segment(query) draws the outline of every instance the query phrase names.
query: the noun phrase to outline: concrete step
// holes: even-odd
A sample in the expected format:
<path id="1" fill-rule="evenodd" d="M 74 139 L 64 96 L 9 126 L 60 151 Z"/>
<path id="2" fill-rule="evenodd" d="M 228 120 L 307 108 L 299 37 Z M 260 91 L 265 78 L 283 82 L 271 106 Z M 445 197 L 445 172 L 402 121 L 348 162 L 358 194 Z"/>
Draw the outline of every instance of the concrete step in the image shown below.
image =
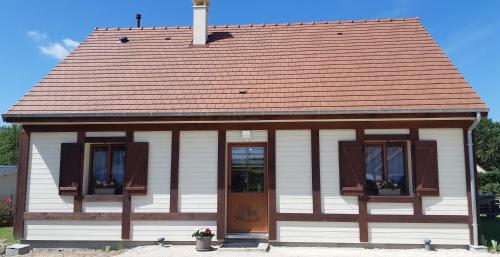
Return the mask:
<path id="1" fill-rule="evenodd" d="M 270 245 L 268 242 L 264 242 L 257 240 L 233 240 L 229 241 L 225 241 L 221 246 L 218 251 L 224 251 L 245 252 L 268 252 L 270 249 Z"/>

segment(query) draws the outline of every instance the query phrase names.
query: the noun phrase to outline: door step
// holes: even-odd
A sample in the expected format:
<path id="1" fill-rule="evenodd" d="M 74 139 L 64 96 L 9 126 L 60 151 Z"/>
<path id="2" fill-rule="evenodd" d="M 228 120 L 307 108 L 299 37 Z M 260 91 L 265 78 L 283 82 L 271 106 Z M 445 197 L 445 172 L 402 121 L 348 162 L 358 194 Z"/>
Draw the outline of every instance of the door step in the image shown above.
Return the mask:
<path id="1" fill-rule="evenodd" d="M 254 241 L 263 240 L 267 240 L 268 238 L 268 233 L 227 233 L 225 236 L 226 239 L 233 240 L 241 240 L 239 239 Z"/>
<path id="2" fill-rule="evenodd" d="M 231 240 L 227 241 L 227 239 L 221 246 L 218 251 L 224 251 L 245 252 L 267 252 L 270 250 L 270 246 L 269 242 L 264 242 L 257 240 Z"/>

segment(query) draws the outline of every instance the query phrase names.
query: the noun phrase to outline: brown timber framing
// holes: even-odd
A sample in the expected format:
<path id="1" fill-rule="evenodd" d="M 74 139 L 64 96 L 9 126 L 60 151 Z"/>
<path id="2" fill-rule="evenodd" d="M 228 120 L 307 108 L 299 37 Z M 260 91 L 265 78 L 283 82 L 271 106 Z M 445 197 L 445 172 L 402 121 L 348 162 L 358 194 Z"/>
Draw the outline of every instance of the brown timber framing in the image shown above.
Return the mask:
<path id="1" fill-rule="evenodd" d="M 122 220 L 122 238 L 130 238 L 130 220 L 217 220 L 218 226 L 223 221 L 221 228 L 225 230 L 225 184 L 223 188 L 224 206 L 222 212 L 218 202 L 218 213 L 131 213 L 130 198 L 123 196 L 123 213 L 83 213 L 79 212 L 62 214 L 54 213 L 33 213 L 25 212 L 27 173 L 29 150 L 29 137 L 31 132 L 79 132 L 79 137 L 87 131 L 120 131 L 127 130 L 126 141 L 133 140 L 133 131 L 155 131 L 159 130 L 170 131 L 218 130 L 220 135 L 221 131 L 230 130 L 246 130 L 259 129 L 268 130 L 269 206 L 269 240 L 276 240 L 276 221 L 320 221 L 343 222 L 360 222 L 360 242 L 367 242 L 367 222 L 452 223 L 471 223 L 470 210 L 469 216 L 433 215 L 422 215 L 421 197 L 393 197 L 367 196 L 361 199 L 359 215 L 343 214 L 321 214 L 321 205 L 312 206 L 315 213 L 310 214 L 276 213 L 275 146 L 275 131 L 281 129 L 311 129 L 311 147 L 315 147 L 314 139 L 316 131 L 320 129 L 356 129 L 358 138 L 370 138 L 371 136 L 364 135 L 364 129 L 389 128 L 410 128 L 410 141 L 418 140 L 418 128 L 464 128 L 464 136 L 472 120 L 433 120 L 411 121 L 361 121 L 329 122 L 323 121 L 305 122 L 219 123 L 199 124 L 195 123 L 159 124 L 116 124 L 34 125 L 24 125 L 20 141 L 20 155 L 17 202 L 22 204 L 16 206 L 15 237 L 22 240 L 24 228 L 24 220 Z M 368 215 L 366 208 L 367 202 L 412 202 L 414 206 L 414 215 Z M 317 154 L 318 170 L 319 174 L 319 153 L 312 149 L 312 161 L 316 163 L 315 156 Z M 313 168 L 313 192 L 315 187 L 314 170 Z M 468 188 L 469 209 L 470 207 L 470 188 Z M 86 137 L 84 141 L 92 141 L 95 139 Z M 224 159 L 226 144 L 224 138 Z M 466 141 L 464 137 L 464 149 L 466 149 Z M 225 178 L 225 159 L 223 171 Z M 218 190 L 218 200 L 221 198 Z M 397 135 L 398 139 L 403 136 Z M 316 208 L 320 210 L 319 215 Z M 313 203 L 315 198 L 313 193 Z"/>
<path id="2" fill-rule="evenodd" d="M 171 160 L 170 195 L 170 213 L 178 213 L 178 193 L 179 171 L 179 156 L 180 134 L 180 130 L 172 130 L 171 156 Z"/>
<path id="3" fill-rule="evenodd" d="M 359 228 L 360 242 L 368 242 L 368 218 L 367 220 L 368 212 L 367 204 L 368 200 L 368 196 L 364 195 L 362 196 L 358 196 L 358 222 Z M 356 131 L 356 141 L 362 143 L 364 142 L 365 138 L 364 128 L 357 128 Z M 366 188 L 364 188 L 364 189 L 366 193 Z"/>
<path id="4" fill-rule="evenodd" d="M 122 225 L 121 238 L 124 239 L 130 239 L 130 235 L 131 215 L 131 197 L 130 193 L 126 190 L 125 186 L 122 198 Z M 126 133 L 126 140 L 130 143 L 134 141 L 134 131 L 132 130 L 127 130 Z"/>
<path id="5" fill-rule="evenodd" d="M 225 238 L 226 210 L 226 164 L 226 130 L 218 130 L 218 160 L 217 183 L 217 218 L 216 216 L 217 224 L 217 239 L 222 240 Z"/>
<path id="6" fill-rule="evenodd" d="M 311 129 L 311 153 L 312 181 L 313 203 L 313 214 L 321 214 L 321 188 L 320 175 L 320 150 L 319 133 L 319 129 Z"/>
<path id="7" fill-rule="evenodd" d="M 24 220 L 23 213 L 25 212 L 26 200 L 27 187 L 28 169 L 29 158 L 30 144 L 30 132 L 26 131 L 24 127 L 21 127 L 20 133 L 19 144 L 19 163 L 17 175 L 17 183 L 16 187 L 17 189 L 15 210 L 14 225 L 14 237 L 19 240 L 23 239 L 24 231 Z"/>
<path id="8" fill-rule="evenodd" d="M 421 196 L 417 194 L 416 188 L 417 188 L 416 180 L 415 159 L 416 161 L 415 154 L 415 142 L 419 140 L 419 132 L 418 128 L 411 128 L 410 131 L 410 142 L 412 150 L 410 151 L 411 153 L 411 160 L 413 189 L 414 193 L 413 200 L 413 204 L 414 216 L 419 217 L 423 215 L 422 204 L 422 198 Z"/>
<path id="9" fill-rule="evenodd" d="M 277 223 L 276 200 L 276 166 L 275 162 L 276 158 L 276 130 L 270 129 L 266 132 L 268 132 L 268 200 L 268 211 L 269 227 L 268 240 L 277 240 Z"/>
<path id="10" fill-rule="evenodd" d="M 78 189 L 77 193 L 74 197 L 74 213 L 78 213 L 83 211 L 83 186 L 84 176 L 83 167 L 81 167 L 80 172 L 80 184 L 78 185 Z M 84 163 L 85 142 L 85 132 L 79 131 L 78 130 L 77 137 L 77 143 L 79 144 L 81 153 L 80 158 L 81 158 L 80 163 Z"/>

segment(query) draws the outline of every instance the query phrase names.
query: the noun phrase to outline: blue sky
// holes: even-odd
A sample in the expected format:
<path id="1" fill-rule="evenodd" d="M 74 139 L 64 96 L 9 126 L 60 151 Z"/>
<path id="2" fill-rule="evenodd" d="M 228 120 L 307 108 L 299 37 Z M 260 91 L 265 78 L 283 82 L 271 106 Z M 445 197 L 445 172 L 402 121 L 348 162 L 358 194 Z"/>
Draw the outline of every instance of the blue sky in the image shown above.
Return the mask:
<path id="1" fill-rule="evenodd" d="M 490 117 L 500 122 L 500 14 L 500 0 L 469 1 L 465 0 L 376 0 L 306 0 L 259 0 L 247 1 L 225 0 L 212 0 L 209 18 L 209 24 L 236 24 L 279 23 L 307 21 L 330 21 L 343 20 L 412 17 L 419 17 L 426 28 L 448 55 L 456 66 L 490 108 Z M 143 26 L 160 26 L 191 25 L 192 19 L 191 0 L 73 0 L 69 1 L 57 0 L 2 0 L 0 4 L 0 23 L 3 29 L 0 44 L 0 112 L 4 113 L 24 94 L 47 73 L 69 52 L 91 32 L 94 27 L 125 27 L 134 26 L 136 13 L 143 14 Z"/>

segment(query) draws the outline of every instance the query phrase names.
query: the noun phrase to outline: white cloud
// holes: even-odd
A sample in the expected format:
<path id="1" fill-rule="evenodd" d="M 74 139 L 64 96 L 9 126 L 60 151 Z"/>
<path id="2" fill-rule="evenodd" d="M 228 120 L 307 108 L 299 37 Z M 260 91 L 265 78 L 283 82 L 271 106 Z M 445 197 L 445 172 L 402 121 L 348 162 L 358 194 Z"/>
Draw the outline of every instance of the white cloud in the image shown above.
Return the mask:
<path id="1" fill-rule="evenodd" d="M 69 38 L 64 38 L 59 42 L 55 42 L 51 41 L 47 42 L 49 38 L 47 33 L 34 30 L 28 32 L 25 34 L 40 46 L 38 46 L 42 54 L 44 54 L 60 60 L 64 59 L 72 51 L 79 46 L 79 42 L 76 41 Z"/>
<path id="2" fill-rule="evenodd" d="M 71 39 L 67 38 L 66 38 L 62 40 L 66 46 L 67 47 L 71 49 L 72 50 L 73 50 L 78 47 L 80 43 Z"/>
<path id="3" fill-rule="evenodd" d="M 51 43 L 47 46 L 40 46 L 40 49 L 42 53 L 50 56 L 60 60 L 64 59 L 69 53 L 69 50 L 65 48 L 65 47 L 58 43 Z"/>
<path id="4" fill-rule="evenodd" d="M 34 30 L 26 32 L 26 35 L 36 42 L 38 42 L 39 43 L 44 41 L 47 40 L 48 36 L 46 33 L 44 33 Z"/>

